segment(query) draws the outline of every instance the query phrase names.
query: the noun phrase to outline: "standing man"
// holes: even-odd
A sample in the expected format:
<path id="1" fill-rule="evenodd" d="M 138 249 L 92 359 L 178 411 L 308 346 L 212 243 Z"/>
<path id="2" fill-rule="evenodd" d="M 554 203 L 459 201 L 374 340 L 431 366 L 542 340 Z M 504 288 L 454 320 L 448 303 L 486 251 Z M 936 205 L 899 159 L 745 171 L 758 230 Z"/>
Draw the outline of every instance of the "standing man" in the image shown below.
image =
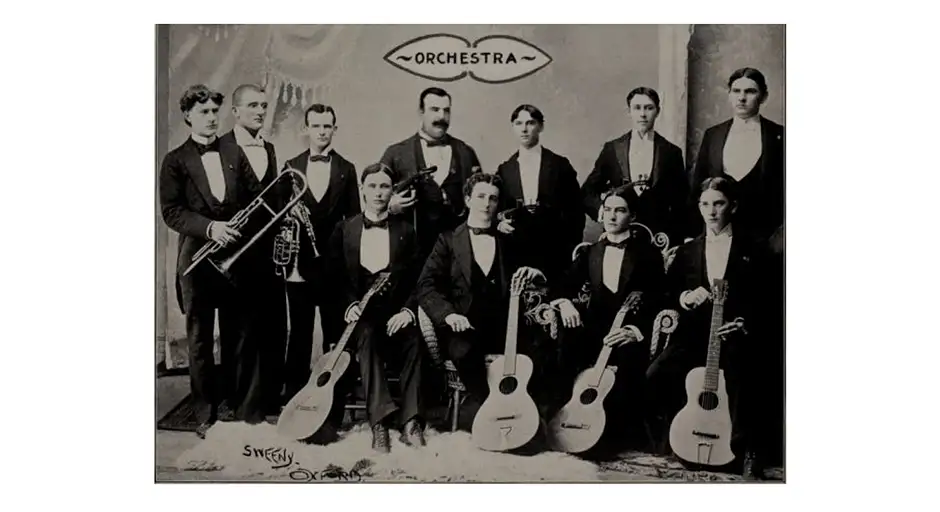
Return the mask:
<path id="1" fill-rule="evenodd" d="M 251 309 L 254 320 L 249 328 L 249 335 L 254 340 L 252 345 L 260 351 L 261 406 L 267 418 L 276 418 L 280 410 L 281 380 L 287 324 L 284 282 L 276 274 L 271 255 L 276 230 L 270 230 L 251 252 L 252 268 L 250 276 L 253 288 Z M 234 129 L 220 137 L 220 143 L 235 145 L 243 151 L 247 158 L 252 171 L 248 176 L 262 189 L 270 185 L 277 175 L 277 164 L 274 145 L 263 138 L 260 132 L 269 106 L 263 88 L 253 84 L 245 84 L 237 87 L 232 94 L 232 110 L 235 121 Z"/>
<path id="2" fill-rule="evenodd" d="M 519 140 L 519 149 L 498 167 L 496 174 L 501 178 L 503 185 L 499 208 L 499 212 L 515 211 L 512 215 L 501 221 L 499 227 L 501 232 L 511 234 L 519 239 L 519 246 L 530 253 L 525 259 L 544 273 L 550 282 L 554 282 L 569 268 L 572 249 L 582 241 L 585 219 L 579 189 L 577 174 L 568 159 L 544 147 L 539 139 L 545 122 L 543 113 L 533 105 L 524 104 L 515 108 L 510 117 L 511 126 Z"/>
<path id="3" fill-rule="evenodd" d="M 284 402 L 289 401 L 308 381 L 311 374 L 311 364 L 315 310 L 319 305 L 324 338 L 324 351 L 328 350 L 328 344 L 337 342 L 341 331 L 342 311 L 334 307 L 331 293 L 337 281 L 330 274 L 327 267 L 327 254 L 329 238 L 338 223 L 361 212 L 356 167 L 331 147 L 332 139 L 338 128 L 335 110 L 330 105 L 312 104 L 304 113 L 304 131 L 309 139 L 309 148 L 288 162 L 289 167 L 305 173 L 309 187 L 296 207 L 306 209 L 313 237 L 303 222 L 300 231 L 300 248 L 290 268 L 286 269 L 286 282 L 290 320 L 290 329 L 285 368 L 283 373 L 286 384 Z"/>
<path id="4" fill-rule="evenodd" d="M 605 143 L 595 163 L 594 168 L 585 181 L 581 189 L 586 212 L 593 220 L 597 220 L 602 203 L 602 194 L 615 187 L 632 182 L 639 197 L 635 221 L 644 224 L 654 232 L 665 232 L 669 237 L 671 245 L 678 245 L 683 241 L 688 215 L 685 211 L 690 191 L 680 148 L 667 140 L 655 131 L 655 122 L 660 112 L 660 97 L 654 89 L 639 86 L 629 93 L 626 101 L 633 124 L 632 130 L 618 138 Z"/>
<path id="5" fill-rule="evenodd" d="M 228 221 L 260 192 L 247 159 L 237 146 L 220 144 L 217 135 L 220 109 L 225 96 L 202 85 L 194 85 L 187 89 L 180 100 L 180 107 L 191 134 L 187 140 L 167 154 L 162 163 L 159 182 L 159 192 L 163 217 L 169 228 L 179 233 L 176 289 L 179 306 L 186 317 L 191 391 L 205 418 L 196 433 L 202 437 L 215 421 L 237 419 L 256 421 L 259 412 L 243 400 L 256 385 L 257 372 L 252 371 L 253 361 L 235 358 L 251 340 L 246 334 L 244 318 L 246 296 L 239 284 L 244 274 L 244 264 L 233 270 L 233 282 L 228 281 L 208 263 L 199 265 L 187 276 L 182 273 L 191 264 L 195 253 L 211 240 L 223 245 L 231 244 L 240 238 L 240 234 Z M 215 311 L 218 310 L 223 375 L 217 375 L 213 356 Z"/>
<path id="6" fill-rule="evenodd" d="M 480 163 L 474 149 L 464 142 L 448 133 L 451 116 L 451 96 L 442 89 L 433 87 L 423 90 L 419 97 L 419 112 L 421 125 L 417 133 L 402 141 L 388 147 L 380 161 L 390 167 L 400 179 L 407 179 L 418 171 L 435 165 L 437 169 L 430 179 L 419 182 L 415 187 L 392 196 L 390 210 L 392 214 L 404 214 L 414 222 L 422 256 L 428 256 L 439 234 L 455 228 L 462 222 L 466 209 L 461 188 L 469 176 L 480 169 Z"/>
<path id="7" fill-rule="evenodd" d="M 425 446 L 420 406 L 421 358 L 421 335 L 417 325 L 417 302 L 413 294 L 421 267 L 414 230 L 410 223 L 400 216 L 388 216 L 388 206 L 394 181 L 392 171 L 383 164 L 373 164 L 364 169 L 361 180 L 365 208 L 363 213 L 339 224 L 333 234 L 330 244 L 331 265 L 339 282 L 338 293 L 340 305 L 344 310 L 345 322 L 359 321 L 349 342 L 349 349 L 357 353 L 369 420 L 373 435 L 372 448 L 386 453 L 390 450 L 389 427 L 401 428 L 400 440 L 406 445 Z M 373 296 L 364 312 L 358 303 L 382 272 L 391 272 L 389 288 L 383 293 Z M 388 387 L 386 362 L 393 363 L 398 372 L 401 401 L 396 403 Z M 336 403 L 342 408 L 343 401 L 337 399 Z"/>

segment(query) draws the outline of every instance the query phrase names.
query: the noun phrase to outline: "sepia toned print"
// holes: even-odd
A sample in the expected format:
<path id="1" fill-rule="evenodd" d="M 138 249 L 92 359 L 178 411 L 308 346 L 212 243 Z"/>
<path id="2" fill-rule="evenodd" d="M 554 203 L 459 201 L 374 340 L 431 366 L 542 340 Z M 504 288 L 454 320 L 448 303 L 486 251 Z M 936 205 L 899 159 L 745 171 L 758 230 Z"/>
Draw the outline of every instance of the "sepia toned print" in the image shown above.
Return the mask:
<path id="1" fill-rule="evenodd" d="M 785 26 L 774 25 L 157 25 L 156 234 L 156 481 L 387 482 L 784 482 Z"/>

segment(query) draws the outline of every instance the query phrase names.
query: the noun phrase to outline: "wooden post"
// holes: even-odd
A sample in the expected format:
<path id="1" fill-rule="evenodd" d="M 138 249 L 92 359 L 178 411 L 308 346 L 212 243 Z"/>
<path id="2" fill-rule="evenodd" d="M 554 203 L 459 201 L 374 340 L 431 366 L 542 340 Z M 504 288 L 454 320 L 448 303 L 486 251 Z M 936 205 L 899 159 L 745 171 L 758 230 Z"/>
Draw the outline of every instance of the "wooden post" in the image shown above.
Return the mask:
<path id="1" fill-rule="evenodd" d="M 156 363 L 163 361 L 169 369 L 173 367 L 172 354 L 167 354 L 167 326 L 168 318 L 166 256 L 169 236 L 168 229 L 162 218 L 158 192 L 160 167 L 164 156 L 168 150 L 168 124 L 169 114 L 168 109 L 169 55 L 169 25 L 158 25 L 156 33 L 156 112 L 157 128 L 156 132 L 155 197 L 155 219 L 157 230 L 155 249 L 155 285 Z"/>

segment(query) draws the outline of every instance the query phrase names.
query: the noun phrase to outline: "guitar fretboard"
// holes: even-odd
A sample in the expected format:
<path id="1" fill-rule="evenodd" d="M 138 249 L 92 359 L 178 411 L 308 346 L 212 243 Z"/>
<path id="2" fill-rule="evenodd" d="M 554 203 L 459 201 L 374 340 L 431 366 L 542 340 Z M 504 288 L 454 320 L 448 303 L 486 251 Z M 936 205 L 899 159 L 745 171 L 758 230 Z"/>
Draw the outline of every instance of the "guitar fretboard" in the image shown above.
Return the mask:
<path id="1" fill-rule="evenodd" d="M 724 293 L 717 294 L 713 304 L 710 328 L 710 333 L 704 382 L 704 386 L 705 390 L 714 392 L 718 389 L 719 379 L 719 366 L 721 351 L 721 340 L 717 333 L 718 329 L 722 326 L 724 317 L 724 297 L 727 292 L 727 285 L 716 280 L 712 290 L 717 290 L 720 286 L 724 286 Z"/>
<path id="2" fill-rule="evenodd" d="M 504 375 L 514 375 L 516 371 L 516 361 L 517 341 L 518 327 L 519 305 L 520 298 L 518 294 L 512 294 L 510 298 L 509 315 L 507 323 L 505 355 Z"/>

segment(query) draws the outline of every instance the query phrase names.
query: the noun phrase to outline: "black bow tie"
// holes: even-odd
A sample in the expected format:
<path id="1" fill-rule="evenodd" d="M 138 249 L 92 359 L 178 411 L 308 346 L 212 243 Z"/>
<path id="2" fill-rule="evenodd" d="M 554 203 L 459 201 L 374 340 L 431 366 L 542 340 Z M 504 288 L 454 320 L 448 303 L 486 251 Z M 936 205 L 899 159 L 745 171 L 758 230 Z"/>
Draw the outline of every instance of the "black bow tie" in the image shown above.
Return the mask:
<path id="1" fill-rule="evenodd" d="M 313 155 L 308 159 L 312 162 L 322 162 L 329 163 L 330 161 L 330 156 L 328 155 Z"/>
<path id="2" fill-rule="evenodd" d="M 448 141 L 446 139 L 434 140 L 429 140 L 425 139 L 428 148 L 429 147 L 439 147 L 448 145 Z"/>
<path id="3" fill-rule="evenodd" d="M 201 156 L 208 152 L 219 152 L 219 139 L 217 138 L 208 144 L 203 144 L 195 141 L 197 151 L 199 154 Z"/>
<path id="4" fill-rule="evenodd" d="M 486 235 L 495 236 L 496 231 L 496 227 L 492 226 L 484 228 L 474 227 L 468 227 L 473 235 Z"/>
<path id="5" fill-rule="evenodd" d="M 612 247 L 620 249 L 624 249 L 628 244 L 629 238 L 624 239 L 619 242 L 614 242 L 606 238 L 605 237 L 603 244 L 607 247 Z"/>
<path id="6" fill-rule="evenodd" d="M 369 229 L 376 228 L 383 229 L 387 228 L 388 224 L 388 217 L 382 220 L 378 221 L 372 221 L 367 217 L 363 216 L 363 229 Z"/>

